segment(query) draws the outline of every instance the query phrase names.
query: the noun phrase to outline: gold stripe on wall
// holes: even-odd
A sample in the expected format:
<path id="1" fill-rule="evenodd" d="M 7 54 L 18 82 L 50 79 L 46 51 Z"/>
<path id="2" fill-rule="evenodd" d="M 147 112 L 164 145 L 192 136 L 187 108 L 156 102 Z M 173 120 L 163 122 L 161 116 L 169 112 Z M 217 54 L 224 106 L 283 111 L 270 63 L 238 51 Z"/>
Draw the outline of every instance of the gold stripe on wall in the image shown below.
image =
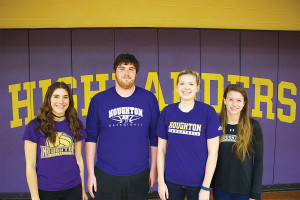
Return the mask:
<path id="1" fill-rule="evenodd" d="M 233 29 L 277 30 L 287 30 L 300 31 L 300 0 L 0 0 L 0 28 L 61 28 L 84 27 L 164 27 L 187 28 L 210 28 Z"/>

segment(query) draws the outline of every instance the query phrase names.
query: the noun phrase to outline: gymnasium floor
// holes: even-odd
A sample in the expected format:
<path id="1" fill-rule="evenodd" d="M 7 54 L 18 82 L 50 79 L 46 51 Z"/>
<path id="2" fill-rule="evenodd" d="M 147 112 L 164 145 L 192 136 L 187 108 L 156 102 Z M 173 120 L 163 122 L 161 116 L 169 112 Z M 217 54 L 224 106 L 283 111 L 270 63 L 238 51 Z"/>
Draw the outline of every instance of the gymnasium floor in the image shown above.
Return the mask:
<path id="1" fill-rule="evenodd" d="M 263 193 L 262 196 L 261 200 L 300 200 L 300 191 L 292 191 L 288 192 L 277 192 L 267 193 Z M 212 196 L 210 199 L 213 200 Z M 156 199 L 154 200 L 158 200 L 160 199 Z"/>
<path id="2" fill-rule="evenodd" d="M 275 192 L 267 193 L 267 192 L 262 194 L 262 196 L 261 200 L 300 200 L 300 190 L 296 190 L 298 191 L 280 192 Z M 30 200 L 30 195 L 28 194 L 24 195 L 27 197 L 22 196 L 10 195 L 5 197 L 0 194 L 0 200 Z M 153 197 L 148 200 L 161 200 L 158 198 L 156 198 L 157 194 L 156 192 L 156 195 L 152 196 Z M 213 197 L 211 197 L 210 200 L 213 200 Z M 88 199 L 92 200 L 91 198 Z"/>
<path id="3" fill-rule="evenodd" d="M 300 191 L 292 191 L 288 192 L 279 192 L 267 193 L 263 193 L 262 196 L 262 200 L 300 200 Z"/>

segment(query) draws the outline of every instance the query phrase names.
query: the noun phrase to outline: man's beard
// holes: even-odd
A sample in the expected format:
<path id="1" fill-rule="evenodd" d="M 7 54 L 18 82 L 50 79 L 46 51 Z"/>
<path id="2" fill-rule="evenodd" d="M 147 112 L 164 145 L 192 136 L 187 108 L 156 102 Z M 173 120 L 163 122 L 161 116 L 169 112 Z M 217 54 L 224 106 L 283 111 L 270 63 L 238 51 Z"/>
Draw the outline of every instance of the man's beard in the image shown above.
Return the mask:
<path id="1" fill-rule="evenodd" d="M 121 88 L 125 89 L 129 89 L 134 85 L 136 78 L 135 76 L 134 79 L 130 79 L 130 81 L 126 82 L 121 79 L 120 79 L 116 76 L 117 83 L 118 83 Z"/>

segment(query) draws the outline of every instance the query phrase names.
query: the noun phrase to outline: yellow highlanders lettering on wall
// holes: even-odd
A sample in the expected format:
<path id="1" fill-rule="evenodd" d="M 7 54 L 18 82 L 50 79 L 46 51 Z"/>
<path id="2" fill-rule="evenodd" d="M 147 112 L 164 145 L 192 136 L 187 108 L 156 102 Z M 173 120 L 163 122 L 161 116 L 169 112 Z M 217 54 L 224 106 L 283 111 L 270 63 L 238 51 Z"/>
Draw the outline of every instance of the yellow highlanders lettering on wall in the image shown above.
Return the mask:
<path id="1" fill-rule="evenodd" d="M 252 80 L 252 82 L 255 86 L 255 90 L 254 109 L 252 109 L 252 116 L 262 118 L 262 112 L 260 106 L 261 106 L 261 102 L 263 102 L 267 103 L 267 113 L 266 117 L 269 119 L 274 119 L 273 106 L 272 97 L 273 99 L 273 84 L 271 80 L 270 79 L 266 79 L 253 77 Z M 261 95 L 261 90 L 262 86 L 267 86 L 267 95 Z"/>
<path id="2" fill-rule="evenodd" d="M 26 92 L 26 97 L 28 97 L 24 100 L 19 100 L 19 91 L 21 91 L 21 84 L 19 84 L 9 85 L 9 92 L 11 93 L 12 97 L 12 109 L 13 119 L 10 123 L 10 127 L 12 128 L 22 126 L 23 124 L 19 114 L 19 108 L 26 107 L 27 109 L 27 116 L 25 119 L 25 124 L 27 124 L 32 120 L 34 116 L 33 97 L 33 90 L 36 86 L 35 82 L 26 82 L 24 83 L 23 84 L 23 88 Z"/>
<path id="3" fill-rule="evenodd" d="M 154 86 L 156 92 L 154 94 L 158 100 L 160 110 L 161 110 L 166 106 L 169 104 L 166 104 L 164 99 L 162 91 L 158 77 L 158 76 L 157 72 L 149 72 L 148 74 L 147 81 L 145 87 L 146 90 L 151 91 L 152 82 Z"/>
<path id="4" fill-rule="evenodd" d="M 221 110 L 223 98 L 224 86 L 224 77 L 220 74 L 206 73 L 202 73 L 202 77 L 201 77 L 204 81 L 204 103 L 210 104 L 216 111 L 217 112 L 219 113 Z M 214 80 L 218 82 L 217 97 L 218 95 L 217 105 L 211 105 L 210 94 L 210 93 L 214 91 L 211 91 L 210 82 Z"/>
<path id="5" fill-rule="evenodd" d="M 249 88 L 249 77 L 245 76 L 233 75 L 228 75 L 228 81 L 230 81 L 232 85 L 233 84 L 238 84 L 239 82 L 244 84 L 243 88 L 244 87 L 245 88 Z"/>
<path id="6" fill-rule="evenodd" d="M 173 79 L 173 89 L 174 87 L 173 91 L 174 89 L 173 96 L 173 102 L 175 103 L 180 101 L 180 97 L 176 89 L 177 82 L 177 78 L 180 72 L 171 72 L 170 75 L 171 79 Z"/>
<path id="7" fill-rule="evenodd" d="M 88 112 L 88 109 L 90 101 L 93 96 L 99 92 L 106 90 L 106 81 L 109 80 L 108 75 L 109 74 L 97 74 L 96 77 L 96 81 L 99 82 L 99 90 L 93 91 L 91 91 L 91 82 L 93 82 L 93 75 L 87 75 L 81 76 L 81 82 L 84 83 L 84 98 L 85 106 L 82 110 L 82 116 L 86 116 Z"/>
<path id="8" fill-rule="evenodd" d="M 39 88 L 43 89 L 42 90 L 42 95 L 43 101 L 44 103 L 44 99 L 48 88 L 51 84 L 51 79 L 47 79 L 45 80 L 40 80 L 39 83 Z"/>
<path id="9" fill-rule="evenodd" d="M 289 98 L 283 95 L 289 91 L 292 96 L 297 96 L 297 88 L 294 83 L 282 81 L 278 86 L 278 99 L 279 103 L 278 108 L 274 107 L 274 103 L 278 100 L 273 98 L 273 94 L 274 90 L 272 81 L 268 79 L 252 77 L 252 83 L 255 89 L 254 101 L 250 103 L 250 107 L 255 107 L 252 111 L 252 116 L 261 118 L 265 115 L 267 119 L 275 120 L 275 115 L 272 109 L 277 109 L 278 113 L 278 119 L 283 122 L 292 123 L 296 120 L 296 101 L 291 97 Z M 48 88 L 52 83 L 51 79 L 38 80 L 38 88 L 36 89 L 36 83 L 35 81 L 9 85 L 8 89 L 11 94 L 12 110 L 12 119 L 9 124 L 11 128 L 19 127 L 28 124 L 30 120 L 34 118 L 34 106 L 40 106 L 42 102 L 33 102 L 33 90 L 41 90 L 43 99 Z M 94 75 L 82 75 L 80 78 L 84 89 L 83 96 L 78 96 L 77 87 L 78 87 L 77 82 L 78 80 L 73 77 L 63 77 L 57 80 L 63 81 L 70 85 L 73 90 L 73 96 L 75 101 L 75 105 L 77 108 L 77 99 L 80 98 L 84 100 L 84 108 L 80 108 L 78 111 L 78 116 L 86 116 L 91 98 L 97 93 L 106 90 L 106 83 L 110 78 L 110 74 L 96 74 L 96 79 L 94 82 Z M 204 81 L 204 102 L 210 104 L 211 104 L 211 92 L 216 92 L 218 96 L 217 105 L 211 105 L 217 110 L 215 111 L 220 112 L 224 87 L 224 77 L 220 74 L 202 73 L 202 78 Z M 164 99 L 164 95 L 159 81 L 157 72 L 149 72 L 147 78 L 145 89 L 151 91 L 152 83 L 154 87 L 154 93 L 159 103 L 160 111 L 167 105 Z M 250 80 L 249 76 L 228 75 L 228 80 L 232 83 L 244 83 L 244 88 L 249 88 Z M 179 102 L 179 97 L 176 90 L 176 83 L 178 72 L 170 72 L 170 77 L 173 82 L 173 88 L 167 88 L 169 92 L 173 92 L 173 102 Z M 27 112 L 27 116 L 24 120 L 20 116 L 20 110 L 25 108 Z M 216 91 L 211 91 L 211 85 L 214 81 L 217 83 L 218 87 Z M 96 82 L 99 86 L 98 90 L 91 90 L 91 84 L 95 84 Z M 261 106 L 262 102 L 267 105 L 267 109 L 262 111 Z M 267 87 L 267 93 L 262 95 L 262 88 Z M 115 80 L 114 72 L 111 76 L 111 81 Z M 22 94 L 24 95 L 23 99 L 18 96 Z"/>
<path id="10" fill-rule="evenodd" d="M 290 114 L 288 115 L 284 115 L 283 113 L 283 109 L 279 108 L 278 109 L 278 116 L 279 120 L 284 122 L 291 123 L 295 121 L 296 117 L 296 103 L 293 99 L 285 98 L 284 95 L 284 91 L 285 89 L 289 89 L 291 91 L 291 95 L 297 95 L 297 89 L 294 83 L 293 83 L 282 81 L 278 86 L 278 99 L 281 104 L 288 105 L 290 106 Z"/>

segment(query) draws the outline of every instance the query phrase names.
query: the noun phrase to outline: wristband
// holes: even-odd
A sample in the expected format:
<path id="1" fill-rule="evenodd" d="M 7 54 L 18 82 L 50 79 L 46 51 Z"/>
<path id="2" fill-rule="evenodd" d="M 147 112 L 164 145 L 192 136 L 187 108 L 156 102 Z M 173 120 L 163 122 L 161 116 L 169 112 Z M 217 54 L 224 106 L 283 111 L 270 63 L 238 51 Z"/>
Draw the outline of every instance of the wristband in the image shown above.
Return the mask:
<path id="1" fill-rule="evenodd" d="M 201 189 L 205 190 L 206 191 L 210 191 L 210 188 L 209 188 L 202 186 L 201 185 Z"/>

